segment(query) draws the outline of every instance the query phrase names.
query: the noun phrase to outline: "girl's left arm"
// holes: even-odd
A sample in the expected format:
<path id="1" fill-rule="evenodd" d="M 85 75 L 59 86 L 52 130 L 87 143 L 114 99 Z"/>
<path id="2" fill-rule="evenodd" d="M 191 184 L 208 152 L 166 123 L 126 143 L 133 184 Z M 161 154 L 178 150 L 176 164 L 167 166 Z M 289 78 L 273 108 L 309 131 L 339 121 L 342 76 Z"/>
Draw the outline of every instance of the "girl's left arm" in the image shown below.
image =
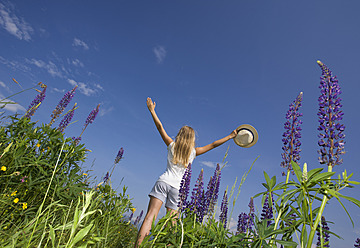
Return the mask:
<path id="1" fill-rule="evenodd" d="M 223 138 L 215 141 L 214 142 L 203 147 L 199 147 L 195 148 L 196 152 L 196 156 L 203 154 L 221 145 L 229 140 L 235 138 L 237 134 L 237 130 L 235 130 L 230 133 L 230 134 Z"/>
<path id="2" fill-rule="evenodd" d="M 156 127 L 160 134 L 163 140 L 167 147 L 171 142 L 173 142 L 172 138 L 169 137 L 164 128 L 162 124 L 155 111 L 155 109 L 156 103 L 151 100 L 151 98 L 147 98 L 147 106 L 151 114 Z"/>

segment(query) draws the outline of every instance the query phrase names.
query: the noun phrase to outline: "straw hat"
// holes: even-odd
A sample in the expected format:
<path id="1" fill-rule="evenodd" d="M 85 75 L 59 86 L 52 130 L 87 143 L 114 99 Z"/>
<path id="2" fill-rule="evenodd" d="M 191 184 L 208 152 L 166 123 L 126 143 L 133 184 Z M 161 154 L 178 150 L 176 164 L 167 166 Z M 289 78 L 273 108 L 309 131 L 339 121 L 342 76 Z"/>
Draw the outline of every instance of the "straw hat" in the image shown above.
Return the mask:
<path id="1" fill-rule="evenodd" d="M 234 142 L 238 145 L 244 148 L 248 148 L 252 146 L 257 143 L 258 139 L 258 134 L 255 128 L 252 126 L 248 124 L 243 124 L 236 129 L 238 133 L 236 137 L 234 138 Z"/>

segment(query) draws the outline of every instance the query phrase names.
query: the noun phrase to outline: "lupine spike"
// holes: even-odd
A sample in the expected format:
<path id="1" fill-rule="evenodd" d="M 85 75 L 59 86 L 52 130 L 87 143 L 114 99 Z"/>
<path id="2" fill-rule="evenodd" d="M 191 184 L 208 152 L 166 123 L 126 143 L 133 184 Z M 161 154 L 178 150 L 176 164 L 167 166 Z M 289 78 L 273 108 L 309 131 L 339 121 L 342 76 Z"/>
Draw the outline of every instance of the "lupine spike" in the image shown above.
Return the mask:
<path id="1" fill-rule="evenodd" d="M 320 61 L 317 61 L 322 71 L 322 75 L 319 87 L 321 91 L 321 94 L 318 100 L 319 104 L 319 110 L 318 114 L 319 120 L 319 125 L 318 129 L 319 133 L 319 139 L 318 144 L 320 148 L 318 152 L 320 156 L 318 161 L 322 164 L 326 164 L 328 167 L 342 164 L 342 160 L 339 156 L 345 153 L 344 148 L 345 141 L 344 143 L 345 133 L 344 135 L 345 126 L 340 123 L 343 117 L 343 113 L 341 110 L 341 97 L 340 99 L 341 90 L 337 78 L 332 73 L 328 67 Z"/>
<path id="2" fill-rule="evenodd" d="M 205 211 L 208 216 L 211 216 L 214 211 L 214 208 L 216 204 L 218 197 L 219 188 L 221 176 L 221 170 L 219 164 L 217 164 L 217 166 L 214 172 L 213 178 L 212 176 L 207 187 L 207 190 L 205 194 L 206 198 L 205 203 L 206 207 L 206 211 Z"/>
<path id="3" fill-rule="evenodd" d="M 118 164 L 119 163 L 123 156 L 124 150 L 122 147 L 119 149 L 119 151 L 115 159 L 115 162 L 113 163 Z"/>
<path id="4" fill-rule="evenodd" d="M 321 221 L 321 234 L 319 230 L 317 233 L 318 237 L 317 247 L 331 247 L 329 245 L 329 240 L 330 236 L 329 232 L 329 228 L 326 221 L 324 216 L 322 216 Z M 321 244 L 321 239 L 323 242 L 323 246 Z"/>
<path id="5" fill-rule="evenodd" d="M 227 190 L 225 190 L 221 206 L 220 210 L 220 214 L 219 218 L 220 222 L 222 222 L 224 224 L 224 228 L 226 228 L 227 223 L 227 219 L 228 203 Z"/>
<path id="6" fill-rule="evenodd" d="M 355 248 L 360 248 L 360 238 L 357 238 L 354 245 Z"/>
<path id="7" fill-rule="evenodd" d="M 179 195 L 179 200 L 180 198 L 178 205 L 180 211 L 181 211 L 185 210 L 188 204 L 187 201 L 187 197 L 190 189 L 191 173 L 191 164 L 190 162 L 188 166 L 186 169 L 180 184 Z"/>
<path id="8" fill-rule="evenodd" d="M 73 97 L 75 93 L 77 86 L 74 87 L 74 88 L 66 93 L 60 101 L 56 107 L 53 111 L 51 115 L 51 119 L 52 118 L 49 124 L 51 126 L 60 115 L 65 109 Z"/>
<path id="9" fill-rule="evenodd" d="M 271 225 L 271 220 L 273 217 L 272 204 L 273 206 L 273 200 L 271 197 L 271 203 L 269 203 L 269 194 L 270 194 L 269 192 L 266 196 L 262 211 L 261 218 L 261 220 L 267 220 L 267 226 Z M 272 198 L 272 193 L 271 196 Z"/>
<path id="10" fill-rule="evenodd" d="M 76 108 L 77 103 L 75 103 L 73 107 L 64 117 L 61 121 L 58 128 L 59 131 L 63 132 L 67 126 L 68 126 L 72 119 L 74 115 L 74 112 Z"/>
<path id="11" fill-rule="evenodd" d="M 96 117 L 99 111 L 100 104 L 98 104 L 97 107 L 90 112 L 85 122 L 84 127 L 80 135 L 80 138 L 81 136 L 89 124 L 92 124 Z"/>
<path id="12" fill-rule="evenodd" d="M 45 95 L 47 87 L 46 85 L 41 83 L 41 86 L 39 86 L 43 89 L 35 98 L 30 104 L 27 111 L 26 117 L 29 118 L 34 115 L 35 111 L 37 110 L 40 103 L 42 103 L 46 95 Z"/>
<path id="13" fill-rule="evenodd" d="M 205 196 L 203 186 L 203 169 L 202 169 L 199 175 L 194 188 L 192 192 L 191 200 L 188 207 L 189 210 L 196 215 L 199 222 L 202 222 L 205 212 L 204 214 L 205 208 L 204 210 L 205 204 Z"/>
<path id="14" fill-rule="evenodd" d="M 299 111 L 301 105 L 303 94 L 301 91 L 297 97 L 292 104 L 289 105 L 289 109 L 286 115 L 286 121 L 284 125 L 285 132 L 283 134 L 283 138 L 282 140 L 284 145 L 282 148 L 283 151 L 282 156 L 283 160 L 281 163 L 281 167 L 286 168 L 287 171 L 293 173 L 293 169 L 290 161 L 298 162 L 300 158 L 301 144 L 300 140 L 301 136 L 301 126 L 302 122 L 299 118 L 303 115 Z"/>
<path id="15" fill-rule="evenodd" d="M 248 229 L 252 230 L 252 228 L 254 225 L 255 213 L 254 215 L 255 210 L 254 208 L 253 197 L 251 197 L 250 200 L 249 205 L 248 205 L 250 210 L 249 211 L 248 218 L 249 216 L 247 227 Z"/>
<path id="16" fill-rule="evenodd" d="M 249 216 L 245 213 L 240 213 L 238 219 L 237 232 L 240 233 L 246 233 L 247 231 L 247 227 Z"/>

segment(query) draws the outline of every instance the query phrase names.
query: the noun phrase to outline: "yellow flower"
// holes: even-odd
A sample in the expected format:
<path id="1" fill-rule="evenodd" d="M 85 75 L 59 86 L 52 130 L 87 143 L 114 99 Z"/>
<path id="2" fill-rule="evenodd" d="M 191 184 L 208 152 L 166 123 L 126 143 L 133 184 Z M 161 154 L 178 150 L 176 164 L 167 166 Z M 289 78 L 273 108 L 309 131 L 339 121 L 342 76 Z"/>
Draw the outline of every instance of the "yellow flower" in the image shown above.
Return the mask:
<path id="1" fill-rule="evenodd" d="M 15 196 L 17 192 L 18 191 L 14 191 L 12 194 L 11 192 L 11 196 Z"/>
<path id="2" fill-rule="evenodd" d="M 83 173 L 84 177 L 85 176 L 89 175 L 87 173 Z"/>
<path id="3" fill-rule="evenodd" d="M 131 211 L 134 213 L 136 210 L 136 208 L 131 208 Z"/>
<path id="4" fill-rule="evenodd" d="M 27 210 L 27 203 L 23 203 L 22 207 L 24 211 L 26 208 Z"/>
<path id="5" fill-rule="evenodd" d="M 4 166 L 2 166 L 1 169 L 1 171 L 6 171 L 6 167 Z"/>
<path id="6" fill-rule="evenodd" d="M 19 201 L 18 197 L 17 199 L 16 197 L 13 202 L 16 203 L 20 202 Z"/>
<path id="7" fill-rule="evenodd" d="M 40 143 L 39 143 L 35 146 L 40 147 Z"/>

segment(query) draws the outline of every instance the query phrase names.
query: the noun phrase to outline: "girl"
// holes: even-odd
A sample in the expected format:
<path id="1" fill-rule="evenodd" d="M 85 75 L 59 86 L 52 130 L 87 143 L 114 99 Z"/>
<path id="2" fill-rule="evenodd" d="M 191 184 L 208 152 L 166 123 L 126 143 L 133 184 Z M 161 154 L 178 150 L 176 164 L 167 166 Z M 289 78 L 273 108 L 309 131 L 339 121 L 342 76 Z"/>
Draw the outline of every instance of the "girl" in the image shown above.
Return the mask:
<path id="1" fill-rule="evenodd" d="M 157 129 L 167 147 L 168 152 L 167 161 L 167 169 L 158 179 L 149 195 L 150 199 L 146 216 L 139 231 L 135 247 L 138 247 L 146 236 L 149 234 L 152 222 L 156 218 L 163 203 L 164 203 L 167 210 L 172 215 L 177 213 L 178 198 L 180 185 L 182 178 L 189 163 L 192 163 L 195 157 L 205 153 L 216 147 L 221 145 L 227 141 L 234 138 L 237 134 L 236 130 L 233 131 L 227 136 L 203 147 L 195 147 L 195 132 L 190 126 L 183 126 L 179 131 L 174 141 L 167 134 L 155 111 L 156 104 L 149 98 L 147 98 L 147 105 Z"/>

